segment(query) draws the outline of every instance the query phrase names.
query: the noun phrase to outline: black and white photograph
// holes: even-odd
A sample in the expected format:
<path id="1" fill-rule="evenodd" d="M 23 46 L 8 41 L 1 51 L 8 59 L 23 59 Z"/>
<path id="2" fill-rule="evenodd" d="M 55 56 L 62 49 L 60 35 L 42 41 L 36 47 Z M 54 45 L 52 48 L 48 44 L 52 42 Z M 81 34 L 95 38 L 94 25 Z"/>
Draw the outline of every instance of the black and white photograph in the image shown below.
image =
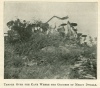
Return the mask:
<path id="1" fill-rule="evenodd" d="M 98 31 L 98 3 L 96 2 L 57 2 L 35 1 L 4 1 L 3 23 L 4 51 L 4 79 L 85 79 L 94 80 L 98 79 L 97 72 L 97 53 Z"/>

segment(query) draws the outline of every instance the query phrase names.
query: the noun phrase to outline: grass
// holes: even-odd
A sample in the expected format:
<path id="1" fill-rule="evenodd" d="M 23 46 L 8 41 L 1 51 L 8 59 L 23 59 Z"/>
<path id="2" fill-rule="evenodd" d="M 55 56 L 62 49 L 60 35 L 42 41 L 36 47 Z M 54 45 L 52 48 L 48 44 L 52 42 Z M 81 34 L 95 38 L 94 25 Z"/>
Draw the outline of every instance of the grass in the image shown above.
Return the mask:
<path id="1" fill-rule="evenodd" d="M 87 66 L 85 67 L 90 68 L 85 71 L 82 67 L 81 70 L 84 70 L 85 72 L 85 77 L 87 74 L 91 74 L 91 75 L 96 78 L 96 51 L 96 46 L 94 46 L 87 48 L 84 47 L 84 48 L 77 45 L 75 47 L 74 43 L 72 44 L 71 42 L 73 41 L 65 41 L 59 36 L 48 36 L 44 34 L 39 33 L 41 34 L 35 33 L 37 34 L 33 34 L 31 38 L 26 42 L 18 42 L 14 44 L 10 44 L 9 42 L 5 42 L 5 48 L 4 69 L 4 78 L 7 79 L 75 79 L 84 77 L 80 72 L 79 68 L 81 67 L 76 67 L 75 66 L 77 65 L 75 63 L 80 60 L 80 56 L 82 55 L 85 59 L 88 58 L 87 60 L 91 59 L 91 61 L 85 62 L 83 60 L 84 64 L 81 63 L 81 66 Z M 93 68 L 91 66 L 90 62 L 93 62 Z M 91 72 L 92 73 L 88 73 L 90 69 L 93 69 L 91 70 Z M 73 69 L 70 67 L 74 67 Z M 95 54 L 91 54 L 94 53 L 95 53 Z"/>

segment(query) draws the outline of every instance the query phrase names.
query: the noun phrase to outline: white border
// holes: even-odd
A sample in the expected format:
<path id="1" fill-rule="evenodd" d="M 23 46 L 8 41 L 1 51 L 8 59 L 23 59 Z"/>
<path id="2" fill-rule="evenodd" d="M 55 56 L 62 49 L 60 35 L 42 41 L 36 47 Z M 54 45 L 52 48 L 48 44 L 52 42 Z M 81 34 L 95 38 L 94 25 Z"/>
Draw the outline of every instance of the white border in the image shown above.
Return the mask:
<path id="1" fill-rule="evenodd" d="M 3 5 L 4 1 L 16 1 L 14 0 L 0 0 L 0 88 L 7 88 L 7 86 L 2 85 L 5 83 L 51 83 L 49 84 L 53 83 L 57 83 L 64 84 L 64 83 L 69 84 L 77 83 L 81 84 L 90 83 L 97 84 L 97 86 L 71 86 L 73 87 L 69 86 L 9 86 L 9 88 L 19 88 L 17 87 L 21 88 L 23 87 L 27 88 L 31 88 L 29 87 L 34 88 L 48 88 L 46 87 L 52 88 L 56 88 L 54 87 L 59 88 L 57 87 L 62 88 L 78 88 L 76 87 L 81 88 L 91 88 L 89 87 L 96 88 L 100 88 L 100 69 L 99 71 L 100 67 L 100 61 L 99 57 L 100 58 L 99 54 L 100 46 L 99 47 L 100 41 L 99 42 L 100 36 L 100 32 L 99 28 L 100 28 L 99 26 L 100 22 L 100 14 L 99 10 L 100 11 L 99 7 L 100 9 L 100 4 L 99 0 L 15 0 L 18 1 L 41 1 L 46 2 L 44 1 L 53 2 L 98 2 L 98 59 L 97 61 L 98 67 L 97 65 L 98 69 L 97 67 L 98 73 L 98 79 L 96 80 L 84 80 L 80 79 L 76 80 L 72 79 L 6 79 L 2 78 L 4 77 L 4 68 L 3 70 L 4 66 L 4 46 L 3 31 Z"/>

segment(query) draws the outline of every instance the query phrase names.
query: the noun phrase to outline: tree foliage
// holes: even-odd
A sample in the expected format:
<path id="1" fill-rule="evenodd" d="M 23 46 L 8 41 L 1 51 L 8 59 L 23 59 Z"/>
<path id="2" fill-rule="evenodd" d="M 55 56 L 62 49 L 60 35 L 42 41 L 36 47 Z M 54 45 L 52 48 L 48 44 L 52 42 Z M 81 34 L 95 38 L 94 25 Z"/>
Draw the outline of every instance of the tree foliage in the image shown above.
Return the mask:
<path id="1" fill-rule="evenodd" d="M 48 23 L 44 23 L 41 21 L 36 21 L 33 23 L 27 22 L 29 21 L 23 20 L 22 23 L 20 19 L 18 19 L 14 21 L 12 20 L 7 23 L 8 28 L 11 29 L 9 33 L 7 34 L 11 37 L 9 38 L 12 39 L 13 41 L 13 39 L 15 36 L 15 35 L 19 35 L 20 37 L 18 39 L 22 40 L 20 41 L 27 40 L 31 37 L 32 33 L 32 30 L 36 31 L 35 32 L 39 32 L 41 28 L 43 30 L 41 32 L 45 33 L 48 29 L 49 28 L 49 24 Z M 35 29 L 36 27 L 36 30 Z M 15 34 L 15 32 L 16 32 L 16 33 Z M 12 38 L 12 36 L 13 36 L 13 37 Z M 16 36 L 17 37 L 19 36 Z"/>

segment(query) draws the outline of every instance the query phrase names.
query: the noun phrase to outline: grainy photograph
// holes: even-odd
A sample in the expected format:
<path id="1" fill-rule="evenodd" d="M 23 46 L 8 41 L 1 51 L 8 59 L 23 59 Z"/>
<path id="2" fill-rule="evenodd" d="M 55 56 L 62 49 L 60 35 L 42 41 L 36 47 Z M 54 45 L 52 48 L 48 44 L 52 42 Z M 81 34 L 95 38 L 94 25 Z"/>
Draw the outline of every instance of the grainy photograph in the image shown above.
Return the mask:
<path id="1" fill-rule="evenodd" d="M 5 1 L 4 4 L 4 26 L 3 24 L 4 32 L 4 79 L 97 79 L 97 42 L 98 38 L 97 34 L 98 30 L 98 3 L 94 2 L 48 2 L 20 1 Z"/>

